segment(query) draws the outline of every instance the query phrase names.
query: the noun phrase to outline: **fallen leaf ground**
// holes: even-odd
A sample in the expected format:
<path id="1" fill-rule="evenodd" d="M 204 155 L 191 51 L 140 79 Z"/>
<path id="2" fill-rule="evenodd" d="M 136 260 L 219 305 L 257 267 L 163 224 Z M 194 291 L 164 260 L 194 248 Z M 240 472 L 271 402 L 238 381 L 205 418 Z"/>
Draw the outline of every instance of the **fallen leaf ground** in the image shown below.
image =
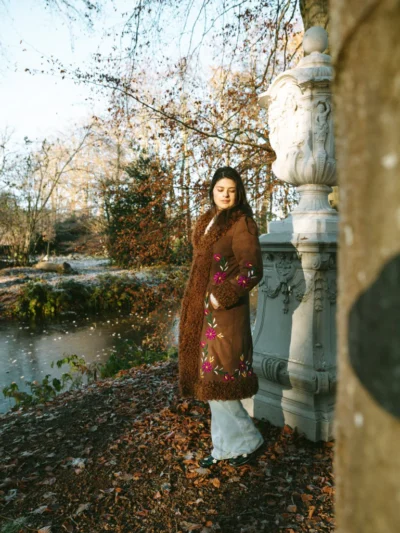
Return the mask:
<path id="1" fill-rule="evenodd" d="M 199 468 L 198 460 L 210 451 L 209 409 L 205 403 L 180 399 L 177 389 L 177 364 L 173 361 L 129 371 L 119 379 L 101 381 L 81 390 L 61 394 L 54 402 L 23 412 L 10 413 L 0 417 L 0 531 L 57 533 L 138 532 L 176 532 L 199 531 L 203 533 L 264 532 L 334 532 L 333 506 L 332 443 L 312 443 L 287 428 L 276 428 L 264 422 L 256 422 L 265 439 L 265 445 L 255 462 L 236 469 L 223 462 L 208 469 Z M 16 518 L 21 520 L 22 527 L 16 526 Z"/>

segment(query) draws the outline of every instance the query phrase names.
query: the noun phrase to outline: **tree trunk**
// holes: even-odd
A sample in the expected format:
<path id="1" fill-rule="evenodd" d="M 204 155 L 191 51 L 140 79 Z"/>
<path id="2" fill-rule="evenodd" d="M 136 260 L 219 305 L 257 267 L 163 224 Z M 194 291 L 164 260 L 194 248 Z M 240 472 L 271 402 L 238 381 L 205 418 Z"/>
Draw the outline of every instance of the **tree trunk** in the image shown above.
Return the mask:
<path id="1" fill-rule="evenodd" d="M 355 0 L 348 2 L 331 2 L 331 43 L 336 70 L 336 78 L 334 90 L 338 169 L 341 194 L 341 218 L 339 272 L 339 311 L 338 315 L 340 376 L 337 404 L 337 445 L 335 463 L 337 491 L 337 533 L 379 533 L 400 531 L 400 452 L 400 206 L 399 172 L 400 168 L 400 49 L 399 45 L 400 5 L 399 0 Z"/>

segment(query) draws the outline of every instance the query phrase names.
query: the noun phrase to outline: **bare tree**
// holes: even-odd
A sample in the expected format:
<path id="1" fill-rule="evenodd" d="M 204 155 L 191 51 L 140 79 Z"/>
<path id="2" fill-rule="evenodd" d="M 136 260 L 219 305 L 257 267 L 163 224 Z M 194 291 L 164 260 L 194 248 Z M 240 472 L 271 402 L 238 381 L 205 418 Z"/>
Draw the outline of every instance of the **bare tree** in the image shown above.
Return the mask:
<path id="1" fill-rule="evenodd" d="M 78 20 L 83 21 L 90 26 L 93 22 L 93 15 L 100 12 L 103 4 L 104 4 L 104 0 L 93 0 L 95 1 L 87 0 L 42 0 L 45 7 L 52 9 L 58 12 L 70 22 L 75 22 Z M 5 8 L 7 8 L 11 0 L 0 0 L 0 4 Z"/>
<path id="2" fill-rule="evenodd" d="M 56 209 L 56 193 L 63 180 L 67 181 L 70 173 L 74 171 L 74 163 L 78 155 L 89 141 L 91 133 L 91 127 L 83 128 L 82 136 L 70 143 L 57 141 L 51 143 L 44 140 L 36 151 L 31 145 L 25 152 L 16 154 L 7 172 L 3 172 L 3 207 L 7 213 L 0 221 L 0 233 L 5 244 L 9 246 L 12 251 L 13 258 L 20 263 L 27 263 L 45 229 L 49 232 L 49 219 L 51 208 Z M 30 141 L 26 140 L 29 146 Z"/>

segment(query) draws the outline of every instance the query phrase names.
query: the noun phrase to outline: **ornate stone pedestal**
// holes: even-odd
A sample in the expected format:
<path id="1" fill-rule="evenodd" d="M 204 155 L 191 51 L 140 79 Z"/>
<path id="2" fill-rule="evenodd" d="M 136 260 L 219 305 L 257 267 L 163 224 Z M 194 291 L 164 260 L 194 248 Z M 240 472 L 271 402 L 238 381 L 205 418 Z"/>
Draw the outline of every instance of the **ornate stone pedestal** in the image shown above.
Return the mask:
<path id="1" fill-rule="evenodd" d="M 278 426 L 287 424 L 303 433 L 311 440 L 330 440 L 333 435 L 334 396 L 336 385 L 336 332 L 335 323 L 336 301 L 336 242 L 301 242 L 299 233 L 294 241 L 291 234 L 277 232 L 261 236 L 264 270 L 264 278 L 259 288 L 257 319 L 254 335 L 255 370 L 260 379 L 260 389 L 254 400 L 254 417 L 263 418 Z"/>
<path id="2" fill-rule="evenodd" d="M 336 381 L 336 252 L 338 213 L 329 206 L 328 196 L 335 181 L 335 166 L 330 90 L 332 75 L 330 57 L 322 53 L 327 45 L 326 32 L 321 28 L 311 28 L 305 35 L 304 46 L 309 55 L 299 62 L 299 66 L 278 76 L 266 93 L 260 97 L 260 104 L 268 108 L 271 144 L 278 155 L 272 168 L 278 178 L 298 186 L 300 203 L 284 221 L 270 223 L 268 233 L 260 237 L 263 256 L 264 277 L 260 285 L 256 324 L 253 336 L 255 368 L 260 380 L 260 390 L 254 399 L 253 412 L 255 417 L 267 419 L 275 425 L 288 424 L 314 441 L 331 439 L 333 435 L 333 421 Z"/>

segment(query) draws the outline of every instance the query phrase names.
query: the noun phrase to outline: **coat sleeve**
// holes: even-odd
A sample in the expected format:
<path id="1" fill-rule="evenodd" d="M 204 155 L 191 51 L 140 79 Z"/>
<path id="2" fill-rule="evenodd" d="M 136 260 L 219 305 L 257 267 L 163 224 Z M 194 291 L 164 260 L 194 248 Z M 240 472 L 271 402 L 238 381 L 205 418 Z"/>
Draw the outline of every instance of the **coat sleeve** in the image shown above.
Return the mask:
<path id="1" fill-rule="evenodd" d="M 239 299 L 247 293 L 261 281 L 263 275 L 262 258 L 258 235 L 258 231 L 257 226 L 253 219 L 246 217 L 242 217 L 238 222 L 234 231 L 232 243 L 232 249 L 239 267 L 239 273 L 233 278 L 228 278 L 220 285 L 213 288 L 212 293 L 217 300 L 221 308 L 227 309 L 238 303 Z"/>

